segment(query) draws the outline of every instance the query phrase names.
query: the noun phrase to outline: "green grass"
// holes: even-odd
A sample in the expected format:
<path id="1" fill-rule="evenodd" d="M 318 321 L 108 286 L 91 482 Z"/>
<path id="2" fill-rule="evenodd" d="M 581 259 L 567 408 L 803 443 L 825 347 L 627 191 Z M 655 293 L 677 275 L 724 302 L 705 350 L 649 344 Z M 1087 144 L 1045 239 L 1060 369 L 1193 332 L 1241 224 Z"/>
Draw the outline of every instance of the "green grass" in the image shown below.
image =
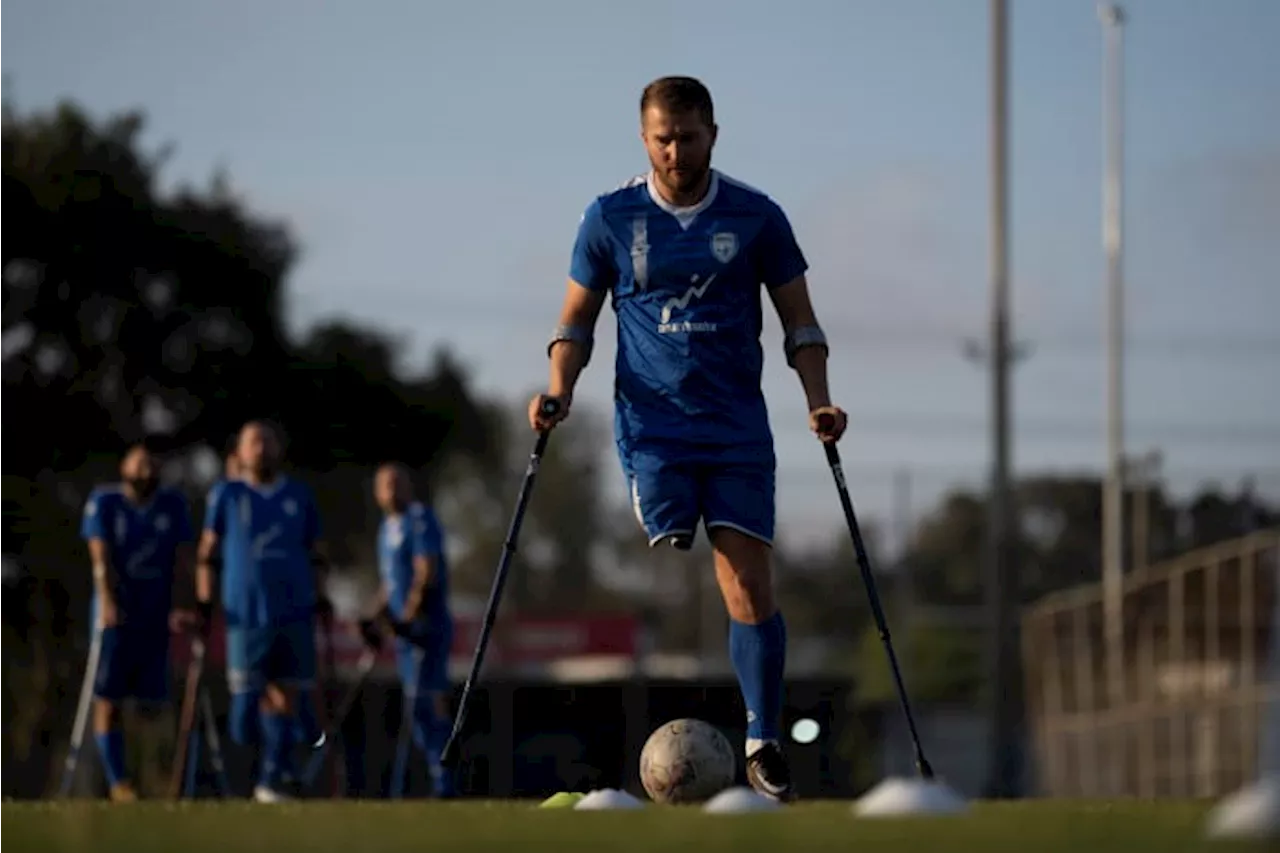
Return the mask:
<path id="1" fill-rule="evenodd" d="M 810 802 L 772 813 L 741 815 L 708 815 L 693 807 L 652 807 L 636 812 L 587 812 L 536 810 L 532 802 L 378 803 L 314 802 L 268 806 L 247 803 L 144 803 L 122 806 L 93 803 L 3 804 L 3 831 L 10 851 L 100 850 L 104 853 L 284 853 L 335 850 L 353 853 L 380 851 L 503 851 L 509 853 L 582 850 L 597 853 L 660 851 L 672 853 L 836 851 L 883 853 L 890 851 L 952 851 L 1040 853 L 1168 853 L 1206 849 L 1202 828 L 1208 804 L 1183 802 L 1110 802 L 1031 801 L 1018 803 L 976 804 L 967 816 L 901 820 L 854 819 L 847 802 Z M 1231 844 L 1224 849 L 1263 850 L 1263 845 Z"/>

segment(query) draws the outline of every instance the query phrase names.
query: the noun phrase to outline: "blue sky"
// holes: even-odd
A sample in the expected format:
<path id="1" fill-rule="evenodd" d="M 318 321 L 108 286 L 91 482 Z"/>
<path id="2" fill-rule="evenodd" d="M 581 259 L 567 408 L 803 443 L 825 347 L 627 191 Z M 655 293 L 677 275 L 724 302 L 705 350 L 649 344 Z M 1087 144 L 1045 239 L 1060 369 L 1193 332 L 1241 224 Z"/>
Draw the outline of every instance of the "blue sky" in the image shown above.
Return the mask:
<path id="1" fill-rule="evenodd" d="M 802 2 L 715 0 L 636 4 L 558 0 L 453 3 L 394 2 L 9 0 L 2 22 L 5 94 L 26 110 L 68 95 L 98 114 L 139 106 L 150 116 L 149 139 L 178 145 L 166 178 L 201 183 L 220 165 L 256 209 L 291 221 L 305 250 L 290 282 L 295 327 L 338 314 L 385 326 L 410 340 L 410 363 L 421 366 L 434 346 L 447 343 L 471 364 L 479 388 L 515 399 L 544 382 L 543 342 L 556 314 L 575 225 L 588 200 L 647 166 L 637 135 L 636 97 L 649 79 L 671 72 L 699 75 L 715 95 L 721 134 L 715 160 L 724 171 L 768 191 L 789 213 L 809 259 L 815 303 L 833 341 L 832 388 L 853 419 L 844 450 L 858 505 L 881 515 L 892 506 L 891 472 L 909 471 L 913 511 L 922 511 L 949 482 L 982 478 L 987 457 L 985 373 L 960 353 L 963 339 L 984 335 L 988 284 L 988 18 L 981 0 Z M 1175 487 L 1258 472 L 1261 486 L 1280 494 L 1280 109 L 1280 3 L 1263 0 L 1136 0 L 1127 4 L 1127 128 L 1128 440 L 1134 450 L 1160 447 Z M 1015 377 L 1015 464 L 1020 470 L 1094 468 L 1103 462 L 1100 27 L 1090 0 L 1014 0 L 1011 15 L 1012 272 L 1016 336 L 1034 345 Z M 766 386 L 779 447 L 779 499 L 783 533 L 824 530 L 839 520 L 822 455 L 806 437 L 800 389 L 782 359 L 775 320 L 766 326 Z M 578 398 L 606 410 L 611 395 L 610 355 L 593 363 Z M 602 352 L 612 353 L 612 315 L 602 319 Z"/>

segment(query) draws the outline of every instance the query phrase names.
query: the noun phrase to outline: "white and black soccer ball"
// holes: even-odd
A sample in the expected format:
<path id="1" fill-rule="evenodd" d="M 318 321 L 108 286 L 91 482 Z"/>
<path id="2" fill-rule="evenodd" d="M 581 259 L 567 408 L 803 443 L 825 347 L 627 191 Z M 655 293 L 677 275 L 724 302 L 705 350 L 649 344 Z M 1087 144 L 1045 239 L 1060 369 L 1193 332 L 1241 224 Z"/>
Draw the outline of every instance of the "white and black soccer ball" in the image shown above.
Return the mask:
<path id="1" fill-rule="evenodd" d="M 640 773 L 643 787 L 654 802 L 664 804 L 694 803 L 707 800 L 734 784 L 737 768 L 737 760 L 729 741 L 716 727 L 697 719 L 678 719 L 665 724 L 652 733 L 645 744 L 640 757 Z"/>

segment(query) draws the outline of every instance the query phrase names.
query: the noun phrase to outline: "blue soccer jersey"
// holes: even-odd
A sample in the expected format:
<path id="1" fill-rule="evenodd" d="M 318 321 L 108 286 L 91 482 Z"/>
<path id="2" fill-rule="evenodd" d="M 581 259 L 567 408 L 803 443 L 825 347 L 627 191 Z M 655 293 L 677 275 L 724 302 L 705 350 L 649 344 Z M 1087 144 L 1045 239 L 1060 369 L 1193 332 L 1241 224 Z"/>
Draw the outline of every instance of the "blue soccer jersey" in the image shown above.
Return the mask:
<path id="1" fill-rule="evenodd" d="M 225 481 L 210 495 L 213 500 L 207 510 L 205 528 L 219 535 L 222 555 L 222 600 L 228 626 L 236 629 L 273 626 L 311 617 L 317 598 L 311 555 L 320 533 L 319 516 L 311 491 L 304 484 L 282 476 L 273 483 L 259 487 L 240 480 Z"/>
<path id="2" fill-rule="evenodd" d="M 617 438 L 623 448 L 644 441 L 670 441 L 705 447 L 773 444 L 760 380 L 763 363 L 761 286 L 772 288 L 788 283 L 806 271 L 807 264 L 783 210 L 766 195 L 713 170 L 708 193 L 698 205 L 681 209 L 664 201 L 644 175 L 596 199 L 583 214 L 573 251 L 569 277 L 591 291 L 611 291 L 618 331 L 615 398 Z"/>
<path id="3" fill-rule="evenodd" d="M 403 514 L 384 518 L 378 531 L 378 552 L 380 576 L 387 591 L 389 605 L 397 618 L 402 614 L 414 579 L 414 558 L 425 557 L 434 560 L 435 568 L 432 581 L 424 593 L 420 614 L 429 623 L 438 622 L 448 617 L 448 567 L 444 551 L 443 532 L 433 511 L 421 503 L 415 502 L 410 504 Z"/>
<path id="4" fill-rule="evenodd" d="M 177 548 L 193 538 L 187 503 L 179 492 L 169 489 L 159 489 L 144 506 L 133 504 L 119 486 L 96 488 L 86 502 L 81 525 L 81 535 L 86 541 L 96 539 L 105 542 L 118 580 L 114 594 L 121 622 L 140 627 L 146 624 L 166 625 L 171 607 Z"/>
<path id="5" fill-rule="evenodd" d="M 210 508 L 217 503 L 220 494 L 226 486 L 229 480 L 222 478 L 214 482 L 207 492 L 205 502 L 206 508 Z"/>

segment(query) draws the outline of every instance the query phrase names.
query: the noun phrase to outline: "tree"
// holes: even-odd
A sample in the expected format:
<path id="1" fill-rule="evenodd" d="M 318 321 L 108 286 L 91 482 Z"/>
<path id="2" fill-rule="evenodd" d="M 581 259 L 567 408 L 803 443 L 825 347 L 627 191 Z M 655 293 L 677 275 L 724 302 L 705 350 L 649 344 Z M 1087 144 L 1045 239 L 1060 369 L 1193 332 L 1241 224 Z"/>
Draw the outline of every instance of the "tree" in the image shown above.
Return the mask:
<path id="1" fill-rule="evenodd" d="M 481 402 L 471 399 L 463 370 L 442 352 L 426 370 L 406 376 L 396 369 L 399 341 L 360 326 L 330 322 L 294 342 L 286 332 L 284 281 L 298 251 L 286 226 L 253 215 L 220 174 L 202 191 L 187 186 L 170 195 L 156 189 L 168 150 L 143 150 L 143 115 L 134 111 L 96 122 L 72 104 L 20 116 L 6 103 L 3 114 L 3 383 L 6 420 L 3 488 L 5 549 L 23 564 L 23 611 L 6 606 L 6 677 L 35 679 L 5 695 L 50 698 L 50 703 L 21 718 L 39 721 L 14 738 L 62 728 L 63 704 L 53 698 L 77 693 L 60 681 L 79 671 L 91 583 L 76 529 L 81 505 L 92 483 L 112 478 L 123 446 L 145 437 L 160 438 L 178 463 L 224 443 L 242 423 L 255 417 L 277 420 L 290 438 L 290 463 L 300 477 L 317 481 L 327 532 L 339 559 L 356 561 L 371 550 L 368 469 L 382 460 L 400 459 L 429 478 L 449 451 L 485 458 L 492 440 Z M 34 767 L 49 756 L 28 750 Z M 195 497 L 206 483 L 187 482 Z"/>
<path id="2" fill-rule="evenodd" d="M 926 672 L 913 676 L 929 683 L 950 684 L 944 673 L 929 673 L 931 659 L 941 668 L 977 677 L 981 674 L 927 647 L 934 643 L 951 645 L 958 655 L 961 644 L 981 642 L 976 630 L 954 631 L 964 618 L 948 624 L 944 618 L 949 610 L 980 607 L 983 601 L 981 572 L 986 519 L 984 495 L 959 489 L 944 498 L 937 510 L 922 520 L 912 537 L 904 561 L 911 569 L 915 595 L 930 619 L 943 619 L 943 624 L 920 623 L 921 637 L 907 642 L 920 645 L 918 665 Z M 1025 604 L 1062 589 L 1101 581 L 1101 481 L 1095 477 L 1033 476 L 1016 484 L 1015 499 L 1019 522 L 1017 529 L 1018 600 Z M 1238 496 L 1228 496 L 1210 488 L 1179 504 L 1156 483 L 1146 494 L 1152 561 L 1160 561 L 1190 549 L 1232 538 L 1277 521 L 1277 512 L 1255 496 L 1247 483 Z M 1126 495 L 1127 529 L 1134 536 L 1133 513 L 1143 494 L 1132 490 Z M 976 694 L 977 684 L 952 684 L 956 697 Z"/>

